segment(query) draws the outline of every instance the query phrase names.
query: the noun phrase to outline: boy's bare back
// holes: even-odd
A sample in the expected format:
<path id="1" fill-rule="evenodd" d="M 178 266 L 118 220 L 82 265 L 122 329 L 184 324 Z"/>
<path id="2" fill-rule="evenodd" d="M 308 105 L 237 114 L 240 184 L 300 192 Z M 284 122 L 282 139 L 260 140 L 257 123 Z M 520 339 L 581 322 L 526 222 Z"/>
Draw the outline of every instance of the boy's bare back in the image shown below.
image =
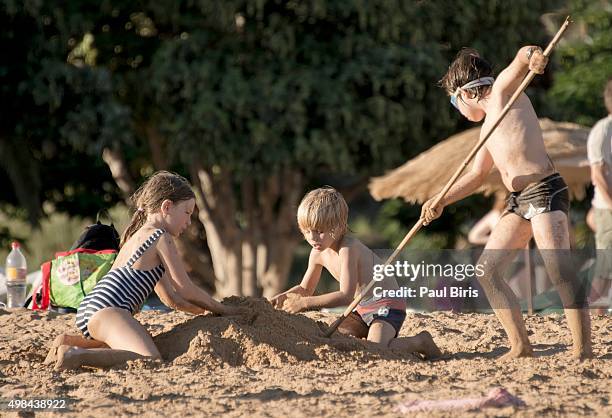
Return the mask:
<path id="1" fill-rule="evenodd" d="M 345 236 L 340 243 L 340 247 L 351 248 L 350 255 L 357 259 L 357 269 L 358 273 L 357 280 L 357 285 L 355 297 L 372 279 L 375 264 L 383 264 L 383 261 L 370 249 L 359 240 L 353 237 Z M 333 278 L 339 282 L 341 277 L 341 257 L 339 253 L 329 248 L 322 251 L 312 249 L 313 260 L 329 271 Z M 390 278 L 381 282 L 382 289 L 396 289 L 398 286 L 394 278 Z M 366 297 L 367 298 L 371 297 L 372 289 Z"/>

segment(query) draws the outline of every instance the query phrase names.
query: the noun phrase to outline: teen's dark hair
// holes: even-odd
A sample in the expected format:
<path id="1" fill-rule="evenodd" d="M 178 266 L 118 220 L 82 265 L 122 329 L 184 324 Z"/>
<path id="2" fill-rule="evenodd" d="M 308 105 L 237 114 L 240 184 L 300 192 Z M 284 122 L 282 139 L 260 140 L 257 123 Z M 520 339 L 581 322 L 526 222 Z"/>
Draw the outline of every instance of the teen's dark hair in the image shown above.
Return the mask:
<path id="1" fill-rule="evenodd" d="M 475 49 L 467 48 L 463 48 L 458 53 L 453 61 L 450 65 L 447 72 L 439 82 L 440 87 L 444 88 L 450 96 L 460 87 L 471 81 L 475 80 L 479 78 L 493 76 L 493 72 L 491 64 L 480 56 L 480 55 Z M 491 86 L 487 85 L 465 90 L 475 97 L 480 100 Z"/>

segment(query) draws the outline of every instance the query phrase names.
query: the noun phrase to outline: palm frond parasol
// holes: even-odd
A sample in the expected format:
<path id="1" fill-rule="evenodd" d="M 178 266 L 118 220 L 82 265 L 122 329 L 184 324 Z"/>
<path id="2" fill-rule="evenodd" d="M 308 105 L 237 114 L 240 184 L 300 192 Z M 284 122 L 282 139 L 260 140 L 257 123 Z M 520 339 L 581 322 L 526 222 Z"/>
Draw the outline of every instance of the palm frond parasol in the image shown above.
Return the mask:
<path id="1" fill-rule="evenodd" d="M 442 189 L 454 171 L 462 162 L 479 138 L 480 127 L 476 127 L 450 137 L 397 168 L 380 177 L 372 178 L 369 184 L 370 193 L 377 200 L 401 197 L 408 202 L 421 204 L 431 198 Z M 564 178 L 569 187 L 571 199 L 582 200 L 585 196 L 587 187 L 590 183 L 590 168 L 588 163 L 586 146 L 589 129 L 573 123 L 565 122 L 556 122 L 542 117 L 540 123 L 546 148 L 556 168 Z M 484 184 L 476 191 L 488 195 L 506 190 L 503 184 L 498 170 L 494 167 Z"/>

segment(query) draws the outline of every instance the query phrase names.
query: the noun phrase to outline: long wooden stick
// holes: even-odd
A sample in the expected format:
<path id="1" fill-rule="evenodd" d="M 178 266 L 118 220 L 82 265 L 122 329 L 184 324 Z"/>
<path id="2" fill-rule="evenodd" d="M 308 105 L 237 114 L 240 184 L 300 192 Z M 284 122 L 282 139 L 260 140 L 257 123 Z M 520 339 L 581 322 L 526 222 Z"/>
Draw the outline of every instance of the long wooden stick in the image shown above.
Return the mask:
<path id="1" fill-rule="evenodd" d="M 530 71 L 527 75 L 508 102 L 487 134 L 479 140 L 450 179 L 434 201 L 431 206 L 433 208 L 437 207 L 440 202 L 444 197 L 477 153 L 487 141 L 491 135 L 501 122 L 514 103 L 523 92 L 535 76 L 536 72 Z M 372 280 L 360 293 L 347 308 L 341 316 L 331 325 L 330 329 L 326 332 L 325 336 L 330 337 L 354 309 L 370 290 L 377 281 Z M 423 225 L 425 219 L 421 217 L 407 234 L 399 245 L 387 260 L 384 265 L 388 265 L 394 261 L 397 256 Z M 548 57 L 569 25 L 571 16 L 567 16 L 565 21 L 559 30 L 543 52 L 544 56 Z"/>

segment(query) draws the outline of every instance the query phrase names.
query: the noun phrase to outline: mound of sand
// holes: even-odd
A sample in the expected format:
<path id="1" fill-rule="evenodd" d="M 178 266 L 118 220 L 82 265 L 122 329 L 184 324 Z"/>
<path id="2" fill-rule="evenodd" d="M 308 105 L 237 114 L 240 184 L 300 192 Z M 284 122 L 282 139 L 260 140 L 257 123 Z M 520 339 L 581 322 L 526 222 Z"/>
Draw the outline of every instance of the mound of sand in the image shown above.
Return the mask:
<path id="1" fill-rule="evenodd" d="M 266 299 L 232 297 L 225 300 L 224 303 L 248 309 L 249 314 L 241 317 L 197 316 L 155 337 L 155 342 L 164 358 L 177 364 L 188 364 L 195 363 L 209 367 L 225 365 L 234 366 L 260 367 L 270 365 L 279 367 L 283 365 L 315 360 L 328 361 L 340 361 L 349 356 L 353 359 L 359 358 L 367 360 L 373 357 L 411 357 L 410 353 L 383 352 L 373 344 L 337 333 L 331 339 L 323 336 L 328 327 L 326 322 L 314 320 L 302 315 L 293 315 L 274 309 Z"/>

